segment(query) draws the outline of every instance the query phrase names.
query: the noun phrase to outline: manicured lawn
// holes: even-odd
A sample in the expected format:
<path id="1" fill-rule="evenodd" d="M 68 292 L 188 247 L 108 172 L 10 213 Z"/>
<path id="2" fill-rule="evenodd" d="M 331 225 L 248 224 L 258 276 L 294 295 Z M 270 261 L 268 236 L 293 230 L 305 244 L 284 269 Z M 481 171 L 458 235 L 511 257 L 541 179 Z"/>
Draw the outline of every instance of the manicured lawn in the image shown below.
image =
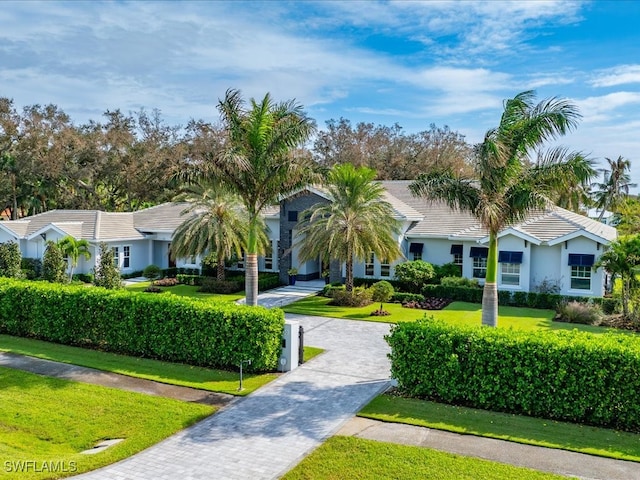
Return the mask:
<path id="1" fill-rule="evenodd" d="M 341 480 L 345 479 L 374 480 L 390 479 L 417 480 L 476 480 L 481 479 L 504 480 L 540 480 L 563 479 L 567 477 L 539 472 L 532 470 L 469 457 L 465 457 L 421 447 L 405 446 L 350 437 L 337 436 L 329 439 L 282 478 L 286 480 Z"/>
<path id="2" fill-rule="evenodd" d="M 306 362 L 310 360 L 316 356 L 324 352 L 324 349 L 323 349 L 316 347 L 305 346 L 304 349 L 303 359 L 305 363 Z"/>
<path id="3" fill-rule="evenodd" d="M 0 478 L 40 479 L 71 475 L 90 470 L 121 460 L 152 445 L 214 412 L 214 407 L 128 392 L 97 386 L 50 378 L 0 367 L 0 436 L 0 456 L 2 463 Z M 123 442 L 109 448 L 104 452 L 86 456 L 79 452 L 93 447 L 102 440 L 124 438 Z M 60 472 L 63 466 L 69 472 L 53 474 L 49 472 L 35 473 L 36 468 L 42 472 L 44 462 L 55 463 Z M 18 461 L 35 461 L 35 466 L 19 473 L 6 471 L 8 466 L 13 470 L 19 469 Z"/>
<path id="4" fill-rule="evenodd" d="M 234 302 L 242 298 L 246 295 L 242 292 L 231 294 L 211 294 L 198 292 L 199 287 L 186 285 L 177 285 L 170 287 L 159 287 L 163 292 L 161 293 L 172 293 L 179 296 L 184 296 L 203 300 L 219 302 L 219 301 Z M 128 285 L 124 289 L 135 292 L 144 292 L 144 289 L 150 286 L 151 282 L 147 281 Z M 153 295 L 150 292 L 149 295 Z"/>
<path id="5" fill-rule="evenodd" d="M 63 345 L 31 339 L 4 335 L 0 335 L 0 351 L 11 352 L 66 363 L 73 364 L 169 384 L 184 386 L 215 392 L 244 396 L 249 394 L 274 379 L 278 375 L 272 374 L 243 374 L 243 390 L 238 393 L 239 377 L 237 372 L 197 367 L 187 365 L 133 357 Z"/>
<path id="6" fill-rule="evenodd" d="M 361 308 L 328 306 L 331 299 L 320 296 L 310 296 L 284 307 L 283 310 L 288 313 L 323 316 L 348 319 L 393 323 L 404 321 L 414 321 L 428 315 L 452 324 L 477 326 L 481 325 L 481 305 L 463 302 L 454 302 L 442 310 L 434 311 L 428 311 L 416 309 L 403 308 L 401 304 L 393 303 L 385 303 L 384 308 L 392 315 L 382 317 L 370 316 L 371 312 L 379 308 L 379 304 L 374 304 Z M 507 328 L 511 327 L 524 330 L 549 329 L 577 329 L 597 333 L 605 332 L 609 329 L 594 326 L 553 322 L 554 311 L 550 310 L 500 306 L 499 313 L 498 326 Z"/>
<path id="7" fill-rule="evenodd" d="M 512 441 L 520 443 L 567 450 L 613 458 L 640 462 L 640 435 L 606 429 L 542 419 L 441 404 L 432 402 L 389 395 L 379 395 L 357 415 L 378 420 L 415 425 L 459 433 L 476 435 Z"/>

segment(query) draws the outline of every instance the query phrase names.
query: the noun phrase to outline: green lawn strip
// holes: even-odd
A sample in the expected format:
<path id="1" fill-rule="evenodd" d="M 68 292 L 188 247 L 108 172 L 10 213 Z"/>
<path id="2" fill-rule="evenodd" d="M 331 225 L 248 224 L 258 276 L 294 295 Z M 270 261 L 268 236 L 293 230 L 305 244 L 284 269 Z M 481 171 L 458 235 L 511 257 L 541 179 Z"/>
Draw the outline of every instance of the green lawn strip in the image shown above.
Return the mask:
<path id="1" fill-rule="evenodd" d="M 239 374 L 236 372 L 198 367 L 143 358 L 132 357 L 94 350 L 57 344 L 37 340 L 5 335 L 0 335 L 0 351 L 10 352 L 39 358 L 97 369 L 174 385 L 185 386 L 214 392 L 245 396 L 249 394 L 274 379 L 278 375 L 273 373 L 261 374 L 243 374 L 243 390 L 238 392 Z"/>
<path id="2" fill-rule="evenodd" d="M 428 480 L 474 480 L 481 479 L 504 480 L 541 480 L 564 479 L 565 477 L 480 459 L 456 455 L 421 447 L 407 446 L 350 437 L 337 436 L 329 439 L 282 478 L 286 480 L 333 480 L 354 479 L 365 480 L 398 479 L 409 480 L 413 479 Z"/>
<path id="3" fill-rule="evenodd" d="M 68 476 L 97 468 L 118 461 L 146 448 L 213 413 L 215 409 L 210 406 L 135 393 L 47 377 L 0 367 L 0 437 L 0 457 L 3 461 L 0 478 L 17 478 L 29 480 Z M 109 448 L 103 452 L 91 455 L 85 455 L 78 453 L 93 447 L 102 440 L 124 438 L 123 442 Z M 43 469 L 44 462 L 71 470 L 74 464 L 78 470 L 66 473 L 34 472 Z M 20 461 L 35 461 L 35 467 L 16 473 Z"/>
<path id="4" fill-rule="evenodd" d="M 481 305 L 464 302 L 454 302 L 442 310 L 429 311 L 417 309 L 404 308 L 401 304 L 393 303 L 385 303 L 383 308 L 392 314 L 384 317 L 370 316 L 371 312 L 379 308 L 379 304 L 374 304 L 364 307 L 341 307 L 328 305 L 331 299 L 320 296 L 309 296 L 283 307 L 284 311 L 288 313 L 380 322 L 389 323 L 397 323 L 403 321 L 415 321 L 427 315 L 443 320 L 451 324 L 480 326 L 481 322 Z M 526 330 L 549 329 L 576 329 L 596 333 L 601 333 L 612 329 L 587 325 L 573 324 L 551 321 L 555 313 L 551 310 L 503 306 L 499 306 L 498 327 Z"/>
<path id="5" fill-rule="evenodd" d="M 171 293 L 180 296 L 184 296 L 208 301 L 219 302 L 234 302 L 240 299 L 244 298 L 245 294 L 242 292 L 231 294 L 218 294 L 202 293 L 197 290 L 201 287 L 185 285 L 178 285 L 170 287 L 159 287 L 162 291 L 162 293 Z M 150 281 L 146 281 L 127 285 L 124 289 L 134 292 L 143 292 L 151 283 Z"/>
<path id="6" fill-rule="evenodd" d="M 324 352 L 324 349 L 318 348 L 317 347 L 305 346 L 304 348 L 304 352 L 303 357 L 305 363 L 320 354 Z"/>
<path id="7" fill-rule="evenodd" d="M 465 434 L 481 436 L 511 441 L 519 443 L 566 450 L 623 460 L 640 461 L 640 435 L 608 429 L 522 416 L 448 405 L 415 399 L 399 397 L 391 395 L 380 395 L 359 412 L 359 416 L 383 421 L 408 424 Z"/>

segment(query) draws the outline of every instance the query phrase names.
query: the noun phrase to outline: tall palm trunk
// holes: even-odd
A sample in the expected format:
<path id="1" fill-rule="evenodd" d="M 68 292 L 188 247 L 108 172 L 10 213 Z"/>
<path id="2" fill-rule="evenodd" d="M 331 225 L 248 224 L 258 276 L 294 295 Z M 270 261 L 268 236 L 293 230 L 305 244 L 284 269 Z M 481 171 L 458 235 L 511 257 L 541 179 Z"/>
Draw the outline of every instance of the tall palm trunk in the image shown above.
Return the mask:
<path id="1" fill-rule="evenodd" d="M 345 279 L 345 288 L 347 292 L 353 291 L 354 282 L 353 277 L 353 253 L 349 247 L 347 250 L 347 258 L 345 268 L 346 272 Z"/>
<path id="2" fill-rule="evenodd" d="M 226 280 L 225 279 L 225 272 L 224 255 L 221 249 L 219 247 L 217 257 L 216 276 L 217 280 L 222 281 Z"/>
<path id="3" fill-rule="evenodd" d="M 251 211 L 248 236 L 245 269 L 245 286 L 246 304 L 252 306 L 257 306 L 258 286 L 258 269 L 257 254 L 258 222 L 257 213 Z"/>
<path id="4" fill-rule="evenodd" d="M 497 327 L 498 307 L 497 280 L 497 257 L 498 247 L 497 234 L 490 231 L 490 238 L 485 281 L 482 300 L 482 325 L 494 327 Z"/>

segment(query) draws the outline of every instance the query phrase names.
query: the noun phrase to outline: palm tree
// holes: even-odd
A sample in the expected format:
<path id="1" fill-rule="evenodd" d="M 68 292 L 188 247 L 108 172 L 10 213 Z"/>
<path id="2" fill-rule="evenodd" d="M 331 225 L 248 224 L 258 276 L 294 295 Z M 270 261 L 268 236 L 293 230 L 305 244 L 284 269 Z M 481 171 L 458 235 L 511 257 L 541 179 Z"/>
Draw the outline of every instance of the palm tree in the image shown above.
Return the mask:
<path id="1" fill-rule="evenodd" d="M 609 168 L 600 169 L 604 177 L 603 182 L 593 184 L 597 189 L 594 193 L 594 198 L 596 203 L 596 207 L 601 210 L 597 221 L 601 221 L 606 210 L 619 206 L 629 193 L 629 189 L 637 186 L 637 184 L 631 182 L 629 171 L 631 165 L 631 161 L 620 156 L 615 160 L 604 158 L 608 162 Z"/>
<path id="2" fill-rule="evenodd" d="M 326 264 L 331 260 L 338 260 L 346 264 L 346 291 L 353 291 L 353 260 L 365 261 L 372 252 L 384 261 L 393 261 L 402 255 L 395 235 L 399 234 L 399 223 L 393 216 L 393 208 L 384 198 L 384 189 L 379 182 L 374 182 L 376 171 L 366 167 L 355 168 L 352 164 L 340 164 L 333 167 L 328 174 L 326 186 L 330 200 L 329 204 L 318 204 L 303 213 L 303 219 L 299 224 L 299 260 L 305 261 L 320 257 Z"/>
<path id="3" fill-rule="evenodd" d="M 88 260 L 91 256 L 90 250 L 90 245 L 88 241 L 83 239 L 77 240 L 71 236 L 66 236 L 59 241 L 59 247 L 65 257 L 69 258 L 70 262 L 69 280 L 72 280 L 74 270 L 78 263 L 78 261 L 81 256 Z"/>
<path id="4" fill-rule="evenodd" d="M 246 245 L 246 305 L 257 306 L 258 276 L 257 257 L 261 227 L 261 212 L 267 207 L 278 202 L 281 195 L 287 195 L 315 180 L 315 166 L 309 158 L 295 156 L 295 150 L 308 140 L 315 129 L 315 123 L 303 111 L 301 106 L 294 101 L 275 103 L 268 93 L 260 103 L 251 98 L 248 109 L 238 90 L 228 90 L 224 99 L 219 101 L 218 106 L 227 135 L 227 144 L 222 154 L 213 157 L 205 167 L 209 176 L 219 178 L 240 196 L 248 215 L 249 227 Z"/>
<path id="5" fill-rule="evenodd" d="M 433 173 L 420 176 L 410 187 L 414 195 L 445 202 L 450 208 L 470 212 L 489 233 L 489 247 L 486 276 L 483 294 L 482 325 L 497 326 L 497 274 L 498 232 L 505 227 L 523 220 L 530 211 L 548 206 L 558 191 L 585 182 L 595 174 L 590 161 L 578 153 L 568 153 L 564 148 L 555 148 L 544 154 L 540 154 L 535 162 L 528 161 L 531 153 L 539 149 L 544 142 L 564 134 L 576 126 L 579 116 L 576 107 L 567 101 L 556 98 L 546 99 L 535 105 L 535 92 L 526 91 L 505 102 L 500 124 L 486 133 L 483 143 L 476 148 L 475 179 L 461 179 L 452 172 Z"/>
<path id="6" fill-rule="evenodd" d="M 178 195 L 175 201 L 188 201 L 191 205 L 180 213 L 187 218 L 174 232 L 171 244 L 171 254 L 173 258 L 180 257 L 190 257 L 204 254 L 210 251 L 215 253 L 217 261 L 216 275 L 218 280 L 225 280 L 225 260 L 229 258 L 234 254 L 241 256 L 244 248 L 249 226 L 248 217 L 239 197 L 218 184 L 201 182 L 197 184 L 189 185 L 182 194 Z"/>

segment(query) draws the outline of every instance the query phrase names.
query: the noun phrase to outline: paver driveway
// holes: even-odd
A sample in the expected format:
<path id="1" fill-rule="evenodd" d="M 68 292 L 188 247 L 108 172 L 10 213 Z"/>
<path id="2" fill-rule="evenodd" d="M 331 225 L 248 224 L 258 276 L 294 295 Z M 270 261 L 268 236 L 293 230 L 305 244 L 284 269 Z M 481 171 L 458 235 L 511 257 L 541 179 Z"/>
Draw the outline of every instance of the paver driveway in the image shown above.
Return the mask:
<path id="1" fill-rule="evenodd" d="M 346 321 L 320 317 L 286 315 L 290 319 L 299 321 L 305 327 L 305 344 L 327 349 L 322 355 L 262 388 L 250 396 L 237 401 L 219 413 L 128 459 L 74 478 L 99 480 L 146 479 L 194 480 L 199 479 L 271 479 L 279 477 L 336 431 L 375 395 L 387 387 L 389 383 L 388 347 L 383 338 L 391 326 L 382 323 Z"/>

